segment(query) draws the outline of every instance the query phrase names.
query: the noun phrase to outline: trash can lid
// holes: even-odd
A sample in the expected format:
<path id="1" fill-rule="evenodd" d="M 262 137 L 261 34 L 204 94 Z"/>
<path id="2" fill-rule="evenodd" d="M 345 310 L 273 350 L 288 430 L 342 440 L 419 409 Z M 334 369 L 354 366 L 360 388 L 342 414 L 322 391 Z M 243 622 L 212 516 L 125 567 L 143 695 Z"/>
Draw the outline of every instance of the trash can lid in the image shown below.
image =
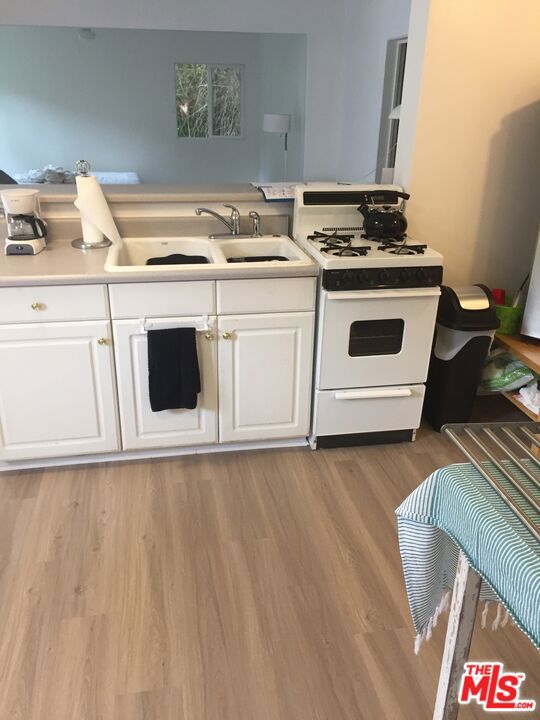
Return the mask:
<path id="1" fill-rule="evenodd" d="M 486 286 L 479 284 L 471 286 L 452 288 L 448 286 L 442 286 L 437 316 L 437 322 L 446 327 L 458 330 L 491 330 L 499 327 L 499 321 L 496 315 L 494 302 L 490 291 Z"/>

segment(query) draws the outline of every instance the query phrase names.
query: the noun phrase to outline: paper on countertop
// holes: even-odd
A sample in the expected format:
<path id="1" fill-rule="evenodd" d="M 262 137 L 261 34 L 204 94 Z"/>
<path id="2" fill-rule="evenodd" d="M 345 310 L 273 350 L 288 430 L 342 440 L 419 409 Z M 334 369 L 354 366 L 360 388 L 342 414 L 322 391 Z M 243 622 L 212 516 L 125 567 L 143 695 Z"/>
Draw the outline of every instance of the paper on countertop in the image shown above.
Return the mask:
<path id="1" fill-rule="evenodd" d="M 104 235 L 114 244 L 121 244 L 121 238 L 109 207 L 100 185 L 94 176 L 76 176 L 76 183 L 78 196 L 74 203 L 80 212 L 84 243 L 95 245 L 102 241 Z"/>
<path id="2" fill-rule="evenodd" d="M 295 188 L 298 183 L 289 183 L 285 182 L 277 183 L 257 183 L 253 182 L 252 185 L 263 192 L 266 201 L 279 201 L 294 200 L 295 196 Z"/>

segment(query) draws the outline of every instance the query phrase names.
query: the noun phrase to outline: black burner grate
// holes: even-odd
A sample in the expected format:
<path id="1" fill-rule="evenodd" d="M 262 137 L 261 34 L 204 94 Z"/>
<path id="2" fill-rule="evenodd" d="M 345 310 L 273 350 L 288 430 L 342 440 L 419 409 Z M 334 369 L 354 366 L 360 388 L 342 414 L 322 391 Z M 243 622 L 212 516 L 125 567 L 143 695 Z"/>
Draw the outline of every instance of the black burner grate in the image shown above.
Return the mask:
<path id="1" fill-rule="evenodd" d="M 354 236 L 355 235 L 349 234 L 339 234 L 335 231 L 331 233 L 322 232 L 318 231 L 314 231 L 313 235 L 308 235 L 306 239 L 317 241 L 323 243 L 331 242 L 336 243 L 350 244 Z"/>
<path id="2" fill-rule="evenodd" d="M 308 240 L 316 241 L 321 243 L 320 252 L 334 256 L 349 257 L 365 256 L 371 248 L 368 246 L 353 246 L 352 242 L 355 236 L 351 234 L 338 234 L 336 230 L 332 233 L 328 233 L 317 231 L 312 234 L 307 236 Z"/>
<path id="3" fill-rule="evenodd" d="M 405 242 L 394 242 L 390 241 L 382 244 L 377 250 L 390 254 L 401 255 L 413 255 L 424 254 L 425 250 L 428 247 L 424 244 L 410 245 Z"/>
<path id="4" fill-rule="evenodd" d="M 320 248 L 320 252 L 323 253 L 334 256 L 347 257 L 365 256 L 371 248 L 368 246 L 360 246 L 356 247 L 345 245 L 326 245 Z"/>

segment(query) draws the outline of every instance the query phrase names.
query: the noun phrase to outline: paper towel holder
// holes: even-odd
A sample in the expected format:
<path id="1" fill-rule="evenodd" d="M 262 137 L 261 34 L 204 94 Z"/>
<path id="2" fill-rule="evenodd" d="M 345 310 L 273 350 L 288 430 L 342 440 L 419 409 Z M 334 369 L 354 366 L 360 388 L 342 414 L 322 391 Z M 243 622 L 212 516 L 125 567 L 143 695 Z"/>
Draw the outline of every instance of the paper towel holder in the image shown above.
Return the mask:
<path id="1" fill-rule="evenodd" d="M 91 244 L 85 243 L 83 238 L 81 237 L 75 239 L 71 242 L 71 246 L 77 249 L 83 250 L 92 249 L 101 249 L 112 245 L 112 241 L 105 237 L 103 240 L 98 243 Z"/>
<path id="2" fill-rule="evenodd" d="M 92 244 L 85 243 L 83 237 L 75 239 L 71 243 L 72 247 L 83 250 L 92 249 L 99 249 L 109 247 L 112 243 L 112 241 L 105 237 L 101 242 Z M 82 177 L 88 177 L 91 169 L 90 163 L 86 160 L 78 160 L 75 164 L 78 175 Z"/>

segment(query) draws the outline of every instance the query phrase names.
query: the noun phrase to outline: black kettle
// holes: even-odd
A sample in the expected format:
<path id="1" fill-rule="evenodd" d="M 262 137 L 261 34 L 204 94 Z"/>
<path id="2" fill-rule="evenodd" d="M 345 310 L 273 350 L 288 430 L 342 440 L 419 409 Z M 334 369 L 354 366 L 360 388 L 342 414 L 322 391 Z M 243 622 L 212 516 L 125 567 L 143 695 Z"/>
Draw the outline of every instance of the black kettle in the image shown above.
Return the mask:
<path id="1" fill-rule="evenodd" d="M 373 198 L 368 198 L 365 204 L 358 207 L 358 211 L 362 214 L 364 219 L 363 224 L 364 233 L 362 237 L 381 241 L 396 240 L 402 240 L 406 237 L 407 221 L 404 212 L 405 200 L 409 199 L 410 195 L 406 193 L 395 191 L 385 191 L 384 204 L 376 203 Z M 396 207 L 399 199 L 403 201 Z"/>

